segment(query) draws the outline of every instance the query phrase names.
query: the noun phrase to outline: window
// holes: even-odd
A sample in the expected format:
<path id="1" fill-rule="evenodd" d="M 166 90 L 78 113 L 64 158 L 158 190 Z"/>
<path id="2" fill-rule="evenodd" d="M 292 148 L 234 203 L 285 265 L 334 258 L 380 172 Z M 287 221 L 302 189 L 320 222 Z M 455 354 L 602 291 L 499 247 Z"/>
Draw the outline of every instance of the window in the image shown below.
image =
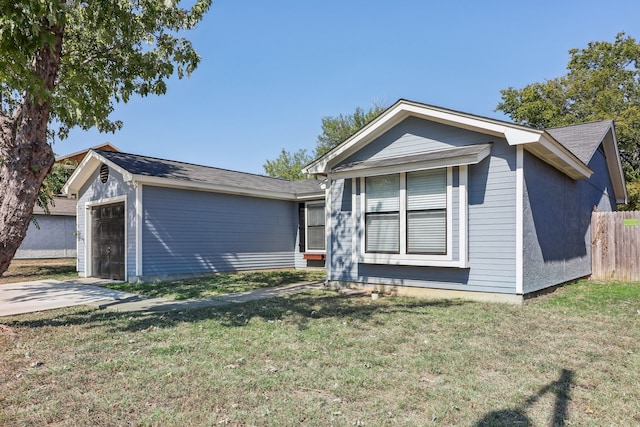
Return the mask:
<path id="1" fill-rule="evenodd" d="M 365 223 L 366 235 L 365 240 L 366 252 L 377 253 L 399 253 L 400 239 L 400 218 L 399 175 L 386 175 L 366 178 L 366 202 Z"/>
<path id="2" fill-rule="evenodd" d="M 306 251 L 325 251 L 325 207 L 324 203 L 308 203 L 306 206 Z"/>
<path id="3" fill-rule="evenodd" d="M 364 252 L 371 254 L 426 255 L 448 255 L 447 193 L 448 177 L 446 168 L 436 169 L 364 178 L 365 190 L 365 218 L 364 222 L 365 232 Z"/>
<path id="4" fill-rule="evenodd" d="M 446 254 L 447 245 L 446 238 L 446 185 L 447 181 L 445 169 L 432 170 L 406 173 L 407 221 L 407 253 L 428 254 Z"/>

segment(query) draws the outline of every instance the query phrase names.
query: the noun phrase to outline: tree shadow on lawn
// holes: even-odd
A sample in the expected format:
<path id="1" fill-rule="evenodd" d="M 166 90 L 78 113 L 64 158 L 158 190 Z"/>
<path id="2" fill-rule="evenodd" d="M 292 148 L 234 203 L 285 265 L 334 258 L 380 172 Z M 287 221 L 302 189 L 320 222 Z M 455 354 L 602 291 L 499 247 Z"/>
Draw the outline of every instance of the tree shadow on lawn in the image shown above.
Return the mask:
<path id="1" fill-rule="evenodd" d="M 573 380 L 573 370 L 562 369 L 561 374 L 559 379 L 546 385 L 532 395 L 522 404 L 514 408 L 493 411 L 484 416 L 479 422 L 474 425 L 477 427 L 502 426 L 521 426 L 525 427 L 533 425 L 532 421 L 526 416 L 526 410 L 533 405 L 542 397 L 548 393 L 552 393 L 556 395 L 550 425 L 554 427 L 561 427 L 565 426 L 567 416 L 568 404 L 570 400 L 570 390 Z"/>
<path id="2" fill-rule="evenodd" d="M 284 297 L 280 297 L 241 303 L 232 303 L 222 306 L 192 309 L 159 313 L 118 312 L 109 310 L 82 309 L 52 317 L 29 320 L 19 320 L 5 322 L 11 326 L 35 328 L 40 327 L 83 325 L 89 328 L 104 327 L 107 323 L 112 332 L 133 332 L 145 330 L 151 327 L 166 328 L 187 322 L 195 323 L 206 320 L 214 320 L 226 327 L 244 327 L 254 318 L 270 321 L 280 321 L 286 319 L 289 323 L 293 322 L 300 330 L 304 330 L 313 319 L 335 318 L 359 321 L 376 325 L 381 324 L 373 315 L 377 313 L 387 313 L 400 314 L 414 311 L 422 308 L 445 309 L 451 307 L 474 303 L 460 300 L 431 300 L 406 298 L 399 302 L 387 303 L 385 298 L 375 302 L 361 295 L 344 295 L 330 290 L 321 290 Z"/>

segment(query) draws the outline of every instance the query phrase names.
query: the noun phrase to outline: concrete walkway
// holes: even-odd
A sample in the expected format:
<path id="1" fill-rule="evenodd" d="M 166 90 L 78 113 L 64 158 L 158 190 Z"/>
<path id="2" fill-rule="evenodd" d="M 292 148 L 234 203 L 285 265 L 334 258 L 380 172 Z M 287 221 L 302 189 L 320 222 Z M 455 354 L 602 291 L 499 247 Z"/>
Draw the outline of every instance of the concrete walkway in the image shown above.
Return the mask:
<path id="1" fill-rule="evenodd" d="M 94 306 L 107 303 L 120 302 L 139 298 L 139 295 L 116 291 L 98 286 L 114 281 L 90 278 L 79 278 L 67 281 L 49 280 L 4 284 L 0 285 L 0 317 L 54 309 L 82 305 L 90 305 Z"/>
<path id="2" fill-rule="evenodd" d="M 152 298 L 142 297 L 137 299 L 131 300 L 107 302 L 98 305 L 99 308 L 107 308 L 118 311 L 125 312 L 157 312 L 180 311 L 208 307 L 214 307 L 223 306 L 231 304 L 287 296 L 315 289 L 324 289 L 323 281 L 316 281 L 310 282 L 297 283 L 275 287 L 267 288 L 263 288 L 251 291 L 222 295 L 204 299 L 173 300 L 162 298 Z"/>
<path id="3" fill-rule="evenodd" d="M 198 308 L 222 306 L 230 304 L 284 296 L 302 292 L 313 289 L 323 289 L 323 281 L 298 283 L 232 294 L 222 295 L 205 299 L 173 300 L 162 298 L 152 298 L 140 295 L 111 290 L 100 286 L 113 281 L 90 278 L 79 278 L 70 281 L 44 280 L 0 285 L 0 317 L 81 305 L 86 305 L 123 312 L 158 312 L 179 311 Z"/>

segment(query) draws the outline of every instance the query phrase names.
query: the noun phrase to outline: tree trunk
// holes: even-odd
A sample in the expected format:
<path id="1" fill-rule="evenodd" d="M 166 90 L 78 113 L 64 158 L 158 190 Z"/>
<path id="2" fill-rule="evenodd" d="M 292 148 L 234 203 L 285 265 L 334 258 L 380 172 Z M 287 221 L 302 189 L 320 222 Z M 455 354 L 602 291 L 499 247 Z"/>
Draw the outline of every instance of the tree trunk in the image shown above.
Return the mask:
<path id="1" fill-rule="evenodd" d="M 0 116 L 0 276 L 6 271 L 17 250 L 25 237 L 39 190 L 55 159 L 51 148 L 47 141 L 47 127 L 49 119 L 50 96 L 25 92 L 22 103 L 16 110 L 12 117 Z M 54 89 L 62 46 L 63 25 L 50 26 L 50 32 L 56 40 L 50 45 L 46 44 L 35 53 L 31 67 L 34 72 L 43 82 L 45 91 L 50 94 Z"/>

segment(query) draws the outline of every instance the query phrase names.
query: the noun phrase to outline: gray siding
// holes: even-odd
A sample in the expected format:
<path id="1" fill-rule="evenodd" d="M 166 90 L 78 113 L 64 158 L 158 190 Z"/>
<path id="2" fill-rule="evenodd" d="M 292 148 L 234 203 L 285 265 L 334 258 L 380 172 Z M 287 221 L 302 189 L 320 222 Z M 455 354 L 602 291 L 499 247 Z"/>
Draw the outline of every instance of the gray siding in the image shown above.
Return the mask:
<path id="1" fill-rule="evenodd" d="M 16 254 L 14 259 L 34 259 L 57 258 L 71 258 L 76 257 L 77 252 L 76 247 L 76 220 L 75 216 L 60 215 L 35 215 L 39 230 L 33 222 L 29 225 L 26 236 Z"/>
<path id="2" fill-rule="evenodd" d="M 143 278 L 152 277 L 241 270 L 294 267 L 297 235 L 297 204 L 292 202 L 214 193 L 145 186 L 142 191 L 143 219 L 144 225 L 142 235 Z"/>
<path id="3" fill-rule="evenodd" d="M 523 273 L 525 294 L 591 274 L 591 242 L 590 223 L 593 206 L 602 211 L 615 210 L 615 200 L 605 158 L 601 151 L 596 151 L 589 164 L 594 173 L 589 180 L 574 181 L 528 153 L 525 154 L 524 231 L 524 268 Z"/>
<path id="4" fill-rule="evenodd" d="M 126 250 L 126 275 L 131 280 L 135 275 L 135 189 L 132 184 L 124 181 L 119 173 L 111 169 L 107 182 L 103 183 L 100 181 L 99 170 L 95 171 L 87 182 L 82 188 L 79 193 L 77 216 L 77 239 L 78 271 L 80 275 L 86 275 L 87 271 L 86 264 L 86 253 L 88 238 L 87 233 L 91 231 L 87 226 L 86 222 L 87 212 L 87 203 L 94 202 L 100 202 L 118 197 L 125 196 L 126 212 L 126 242 L 125 246 Z"/>
<path id="5" fill-rule="evenodd" d="M 352 204 L 352 179 L 340 179 L 332 182 L 330 195 L 331 199 L 331 207 L 330 224 L 332 232 L 330 241 L 331 251 L 331 257 L 328 261 L 330 264 L 330 270 L 332 275 L 331 280 L 348 280 L 354 274 L 355 268 L 353 260 L 352 236 L 354 231 L 353 229 Z"/>
<path id="6" fill-rule="evenodd" d="M 504 140 L 415 118 L 408 118 L 349 158 L 346 162 L 395 157 L 478 143 L 494 142 L 490 156 L 478 164 L 469 166 L 468 187 L 468 249 L 469 268 L 406 266 L 398 266 L 358 263 L 354 265 L 351 261 L 351 212 L 345 212 L 343 184 L 340 180 L 332 183 L 332 225 L 334 233 L 332 237 L 331 280 L 458 290 L 506 293 L 515 293 L 516 149 L 508 145 Z M 453 259 L 459 259 L 458 212 L 458 197 L 459 169 L 454 167 L 453 186 Z M 361 216 L 359 201 L 355 206 L 358 222 Z"/>
<path id="7" fill-rule="evenodd" d="M 487 135 L 463 129 L 456 128 L 442 124 L 428 121 L 414 117 L 409 117 L 356 153 L 341 163 L 349 163 L 354 161 L 377 160 L 419 154 L 455 147 L 492 142 L 494 138 Z"/>

